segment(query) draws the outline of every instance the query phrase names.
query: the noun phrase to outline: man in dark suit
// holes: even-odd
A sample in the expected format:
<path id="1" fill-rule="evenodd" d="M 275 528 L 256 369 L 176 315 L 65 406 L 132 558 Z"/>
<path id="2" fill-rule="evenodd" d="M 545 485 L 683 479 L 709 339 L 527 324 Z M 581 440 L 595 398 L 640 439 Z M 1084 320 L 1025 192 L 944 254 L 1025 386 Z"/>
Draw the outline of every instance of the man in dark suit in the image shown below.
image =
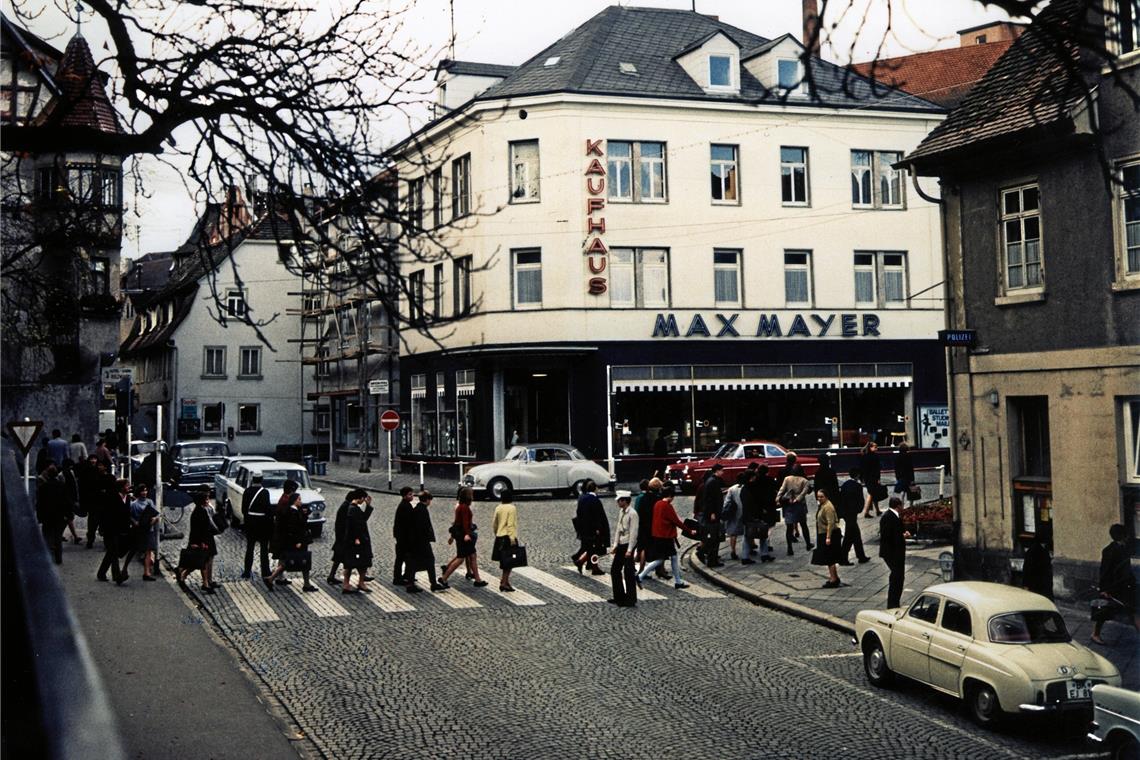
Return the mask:
<path id="1" fill-rule="evenodd" d="M 858 468 L 852 468 L 846 480 L 839 489 L 838 516 L 844 520 L 844 536 L 840 555 L 842 559 L 840 565 L 852 565 L 850 558 L 850 551 L 853 547 L 859 563 L 867 563 L 870 559 L 865 553 L 858 519 L 865 505 L 864 489 L 860 479 L 860 472 Z"/>
<path id="2" fill-rule="evenodd" d="M 413 514 L 414 491 L 411 487 L 405 486 L 400 489 L 401 500 L 395 511 L 393 525 L 393 537 L 395 541 L 395 557 L 393 569 L 393 585 L 408 585 L 410 578 L 414 578 L 414 573 L 407 561 L 407 554 L 415 540 L 415 524 Z"/>
<path id="3" fill-rule="evenodd" d="M 263 485 L 263 475 L 253 473 L 250 485 L 243 494 L 241 508 L 242 520 L 246 538 L 246 547 L 242 577 L 248 579 L 251 575 L 255 544 L 259 545 L 260 568 L 262 577 L 268 576 L 270 572 L 268 553 L 268 544 L 272 528 L 270 493 Z"/>
<path id="4" fill-rule="evenodd" d="M 890 571 L 887 602 L 887 609 L 900 607 L 904 576 L 905 552 L 905 539 L 910 536 L 909 532 L 904 531 L 899 512 L 902 502 L 900 497 L 892 496 L 889 500 L 887 509 L 880 520 L 880 548 L 879 555 L 886 563 Z"/>

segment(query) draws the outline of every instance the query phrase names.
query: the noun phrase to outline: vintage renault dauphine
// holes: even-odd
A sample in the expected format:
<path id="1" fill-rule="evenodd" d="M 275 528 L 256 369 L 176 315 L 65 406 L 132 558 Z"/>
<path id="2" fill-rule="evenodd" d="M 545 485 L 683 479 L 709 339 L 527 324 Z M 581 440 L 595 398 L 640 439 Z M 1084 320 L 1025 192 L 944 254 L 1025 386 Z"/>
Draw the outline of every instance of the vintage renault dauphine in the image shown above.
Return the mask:
<path id="1" fill-rule="evenodd" d="M 1046 597 L 1021 589 L 994 583 L 969 581 L 934 584 L 918 594 L 908 606 L 895 609 L 860 611 L 856 617 L 856 634 L 852 641 L 861 650 L 867 679 L 875 686 L 887 687 L 898 674 L 964 700 L 972 719 L 982 726 L 991 726 L 1006 716 L 1080 710 L 1092 712 L 1091 689 L 1095 684 L 1121 685 L 1121 675 L 1111 662 L 1072 639 L 1055 605 Z"/>

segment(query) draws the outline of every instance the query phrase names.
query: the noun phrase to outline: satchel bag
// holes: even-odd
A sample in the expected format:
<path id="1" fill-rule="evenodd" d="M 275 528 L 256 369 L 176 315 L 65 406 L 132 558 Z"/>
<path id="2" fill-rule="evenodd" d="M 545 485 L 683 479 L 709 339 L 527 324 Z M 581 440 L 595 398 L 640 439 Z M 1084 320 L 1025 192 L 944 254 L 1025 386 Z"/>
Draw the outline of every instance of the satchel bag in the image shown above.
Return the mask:
<path id="1" fill-rule="evenodd" d="M 922 495 L 921 487 L 917 484 L 911 484 L 907 490 L 907 496 L 909 501 L 916 501 L 920 499 Z"/>
<path id="2" fill-rule="evenodd" d="M 196 547 L 187 547 L 180 550 L 178 565 L 179 569 L 194 570 L 200 570 L 204 568 L 209 558 L 207 550 Z"/>
<path id="3" fill-rule="evenodd" d="M 310 570 L 311 566 L 311 552 L 303 549 L 301 550 L 292 550 L 286 551 L 283 559 L 283 563 L 285 570 L 306 572 Z"/>
<path id="4" fill-rule="evenodd" d="M 765 521 L 759 520 L 747 521 L 745 524 L 745 535 L 747 540 L 759 540 L 767 537 L 769 526 Z"/>
<path id="5" fill-rule="evenodd" d="M 508 545 L 502 551 L 507 570 L 519 567 L 524 567 L 528 566 L 527 551 L 525 546 L 521 545 Z"/>

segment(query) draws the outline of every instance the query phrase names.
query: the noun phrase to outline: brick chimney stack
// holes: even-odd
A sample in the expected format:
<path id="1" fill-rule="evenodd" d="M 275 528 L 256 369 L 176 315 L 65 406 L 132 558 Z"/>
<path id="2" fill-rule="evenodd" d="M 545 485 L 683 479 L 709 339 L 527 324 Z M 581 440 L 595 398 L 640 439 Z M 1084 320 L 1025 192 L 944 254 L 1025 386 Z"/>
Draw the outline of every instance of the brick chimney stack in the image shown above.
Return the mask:
<path id="1" fill-rule="evenodd" d="M 810 55 L 818 57 L 820 53 L 820 21 L 817 0 L 802 0 L 803 30 L 803 43 Z"/>

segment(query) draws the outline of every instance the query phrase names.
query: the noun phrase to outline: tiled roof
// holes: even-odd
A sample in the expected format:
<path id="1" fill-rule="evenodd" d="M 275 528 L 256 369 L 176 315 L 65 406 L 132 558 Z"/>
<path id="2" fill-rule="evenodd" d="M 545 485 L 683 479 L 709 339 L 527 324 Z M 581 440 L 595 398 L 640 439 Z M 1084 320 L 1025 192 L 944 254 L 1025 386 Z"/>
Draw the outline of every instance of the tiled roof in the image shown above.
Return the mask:
<path id="1" fill-rule="evenodd" d="M 956 107 L 986 72 L 1011 45 L 1012 39 L 996 42 L 921 53 L 860 63 L 852 64 L 851 69 L 861 75 L 888 86 L 895 87 L 948 108 Z"/>
<path id="2" fill-rule="evenodd" d="M 720 31 L 732 39 L 748 58 L 771 41 L 703 14 L 680 10 L 611 6 L 599 13 L 515 69 L 508 77 L 477 96 L 477 101 L 554 92 L 568 92 L 638 97 L 698 99 L 715 101 L 784 102 L 782 93 L 770 92 L 742 66 L 740 74 L 741 90 L 739 94 L 708 93 L 684 71 L 674 57 Z M 940 112 L 941 108 L 905 92 L 873 85 L 864 78 L 828 62 L 816 59 L 811 66 L 820 99 L 796 104 L 815 106 Z M 635 64 L 637 75 L 622 73 L 618 65 L 624 62 Z M 545 66 L 547 59 L 559 58 L 555 65 Z"/>
<path id="3" fill-rule="evenodd" d="M 467 75 L 504 78 L 512 73 L 516 67 L 508 65 L 494 64 L 444 59 L 437 65 L 437 71 L 442 70 L 455 75 Z"/>
<path id="4" fill-rule="evenodd" d="M 40 125 L 73 128 L 84 128 L 110 135 L 119 135 L 124 133 L 104 87 L 103 77 L 96 67 L 91 51 L 84 37 L 76 35 L 69 41 L 54 77 L 60 89 L 60 95 L 49 103 L 37 121 Z"/>
<path id="5" fill-rule="evenodd" d="M 933 164 L 952 159 L 960 150 L 1011 138 L 1032 130 L 1057 126 L 1064 127 L 1069 123 L 1071 110 L 1079 103 L 1083 93 L 1077 62 L 1079 52 L 1077 42 L 1086 8 L 1084 0 L 1055 0 L 1041 11 L 1036 21 L 1008 49 L 945 121 L 938 125 L 905 160 L 920 164 Z"/>

